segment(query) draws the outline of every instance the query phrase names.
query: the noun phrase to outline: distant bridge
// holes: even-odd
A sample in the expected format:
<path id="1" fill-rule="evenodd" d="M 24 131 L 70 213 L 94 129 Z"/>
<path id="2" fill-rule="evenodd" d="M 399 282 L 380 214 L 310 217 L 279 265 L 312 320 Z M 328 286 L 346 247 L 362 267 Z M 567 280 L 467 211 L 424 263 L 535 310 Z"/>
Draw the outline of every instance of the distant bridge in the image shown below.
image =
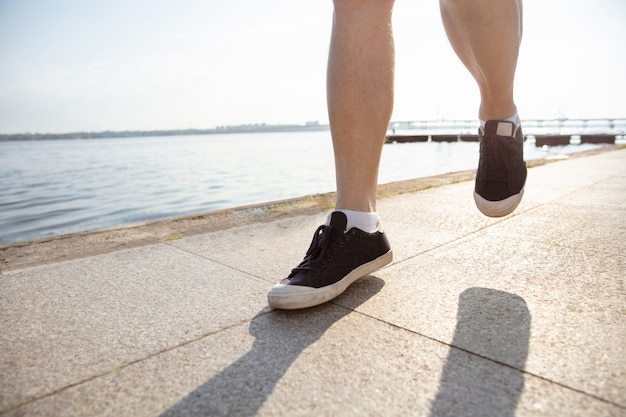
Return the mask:
<path id="1" fill-rule="evenodd" d="M 531 133 L 533 131 L 537 131 L 541 133 L 552 133 L 557 134 L 564 130 L 571 131 L 580 130 L 581 132 L 592 131 L 595 133 L 614 133 L 620 135 L 626 134 L 626 118 L 581 118 L 575 119 L 560 118 L 556 119 L 522 119 L 523 127 L 525 133 Z M 447 131 L 451 133 L 457 132 L 461 133 L 474 132 L 478 127 L 478 122 L 475 118 L 474 120 L 440 120 L 418 121 L 394 121 L 390 123 L 389 130 L 392 132 L 399 130 Z"/>
<path id="2" fill-rule="evenodd" d="M 616 143 L 617 138 L 625 139 L 626 133 L 626 118 L 610 118 L 568 119 L 563 118 L 559 119 L 522 119 L 524 135 L 534 137 L 535 146 L 551 146 L 583 143 L 604 144 Z M 426 142 L 475 142 L 479 140 L 477 134 L 478 120 L 437 120 L 433 121 L 413 121 L 391 122 L 387 137 L 387 143 Z"/>

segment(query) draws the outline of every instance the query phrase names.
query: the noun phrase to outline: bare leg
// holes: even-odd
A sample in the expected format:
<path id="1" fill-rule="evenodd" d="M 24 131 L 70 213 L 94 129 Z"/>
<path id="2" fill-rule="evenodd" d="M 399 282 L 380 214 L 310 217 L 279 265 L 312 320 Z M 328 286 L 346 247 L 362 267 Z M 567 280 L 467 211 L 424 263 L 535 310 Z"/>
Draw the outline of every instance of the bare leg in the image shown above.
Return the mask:
<path id="1" fill-rule="evenodd" d="M 376 196 L 379 162 L 393 107 L 394 46 L 391 23 L 393 0 L 334 0 L 335 11 L 329 56 L 327 80 L 328 111 L 335 156 L 337 191 L 336 208 L 369 212 L 376 211 Z"/>
<path id="2" fill-rule="evenodd" d="M 453 49 L 478 83 L 481 99 L 479 117 L 484 120 L 501 120 L 515 115 L 517 111 L 514 101 L 513 88 L 515 71 L 522 34 L 522 0 L 439 0 L 444 26 Z"/>
<path id="3" fill-rule="evenodd" d="M 478 117 L 486 123 L 480 130 L 480 156 L 475 183 L 474 198 L 478 209 L 484 214 L 491 217 L 501 217 L 513 212 L 522 199 L 527 172 L 523 157 L 523 134 L 520 127 L 503 120 L 516 116 L 517 110 L 514 100 L 514 77 L 522 34 L 522 0 L 440 0 L 441 14 L 447 34 L 453 49 L 477 82 L 480 92 L 481 102 Z"/>

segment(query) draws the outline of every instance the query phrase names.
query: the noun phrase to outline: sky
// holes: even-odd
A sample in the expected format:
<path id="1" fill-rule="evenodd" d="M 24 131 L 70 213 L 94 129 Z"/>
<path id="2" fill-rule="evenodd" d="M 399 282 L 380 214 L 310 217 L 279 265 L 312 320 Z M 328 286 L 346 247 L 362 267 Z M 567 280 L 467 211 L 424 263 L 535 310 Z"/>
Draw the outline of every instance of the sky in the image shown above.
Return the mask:
<path id="1" fill-rule="evenodd" d="M 310 121 L 327 122 L 325 76 L 332 15 L 332 0 L 64 0 L 0 0 L 0 133 L 44 132 L 49 133 L 114 130 L 202 129 L 249 123 L 300 124 Z M 626 0 L 525 0 L 524 5 L 524 34 L 516 78 L 516 101 L 521 119 L 580 118 L 626 118 Z M 451 49 L 441 23 L 437 0 L 396 0 L 393 20 L 396 49 L 396 92 L 393 121 L 422 120 L 471 120 L 477 117 L 478 92 L 474 82 Z"/>

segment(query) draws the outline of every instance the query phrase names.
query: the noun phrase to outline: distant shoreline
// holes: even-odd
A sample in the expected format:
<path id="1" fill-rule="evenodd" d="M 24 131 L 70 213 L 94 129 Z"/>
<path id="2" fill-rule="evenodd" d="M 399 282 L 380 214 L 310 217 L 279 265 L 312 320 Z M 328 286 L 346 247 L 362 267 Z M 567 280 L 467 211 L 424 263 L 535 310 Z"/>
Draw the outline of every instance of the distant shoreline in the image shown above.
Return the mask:
<path id="1" fill-rule="evenodd" d="M 222 126 L 212 129 L 193 129 L 171 130 L 127 131 L 76 132 L 66 133 L 30 133 L 8 134 L 0 134 L 0 141 L 23 141 L 46 140 L 81 139 L 97 139 L 120 138 L 143 137 L 174 136 L 201 135 L 224 134 L 251 133 L 263 133 L 321 131 L 329 131 L 329 125 L 320 124 L 316 122 L 309 122 L 303 125 L 281 125 L 251 124 L 232 126 Z"/>
<path id="2" fill-rule="evenodd" d="M 260 133 L 303 132 L 330 131 L 329 124 L 321 124 L 317 121 L 311 121 L 304 124 L 268 124 L 262 123 L 220 126 L 210 129 L 147 130 L 104 131 L 94 132 L 42 133 L 30 133 L 0 134 L 0 142 L 7 141 L 25 141 L 48 140 L 127 138 L 170 136 L 212 135 L 223 134 Z M 556 132 L 562 129 L 595 129 L 597 133 L 609 133 L 622 136 L 626 131 L 626 118 L 578 118 L 574 119 L 560 118 L 562 119 L 522 120 L 525 131 L 529 128 L 548 129 Z M 430 121 L 392 121 L 389 126 L 389 130 L 392 134 L 402 131 L 401 135 L 421 130 L 438 131 L 445 129 L 457 131 L 475 130 L 478 120 L 432 120 Z"/>

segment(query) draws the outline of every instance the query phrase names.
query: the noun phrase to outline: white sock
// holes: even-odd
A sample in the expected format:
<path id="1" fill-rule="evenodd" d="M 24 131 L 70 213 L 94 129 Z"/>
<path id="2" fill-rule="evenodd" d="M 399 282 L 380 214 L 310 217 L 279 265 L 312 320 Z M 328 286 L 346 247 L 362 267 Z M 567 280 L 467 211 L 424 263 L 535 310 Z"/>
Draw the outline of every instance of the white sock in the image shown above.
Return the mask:
<path id="1" fill-rule="evenodd" d="M 379 218 L 378 213 L 363 212 L 357 211 L 347 210 L 341 209 L 339 210 L 335 210 L 345 214 L 347 218 L 347 225 L 346 230 L 350 230 L 352 227 L 356 227 L 361 230 L 368 233 L 372 233 L 379 230 L 380 222 Z"/>
<path id="2" fill-rule="evenodd" d="M 520 120 L 518 116 L 518 113 L 517 113 L 511 117 L 503 120 L 509 122 L 514 123 L 515 127 L 518 127 L 520 124 Z M 481 127 L 482 128 L 484 129 L 487 121 L 485 120 L 479 119 Z"/>

